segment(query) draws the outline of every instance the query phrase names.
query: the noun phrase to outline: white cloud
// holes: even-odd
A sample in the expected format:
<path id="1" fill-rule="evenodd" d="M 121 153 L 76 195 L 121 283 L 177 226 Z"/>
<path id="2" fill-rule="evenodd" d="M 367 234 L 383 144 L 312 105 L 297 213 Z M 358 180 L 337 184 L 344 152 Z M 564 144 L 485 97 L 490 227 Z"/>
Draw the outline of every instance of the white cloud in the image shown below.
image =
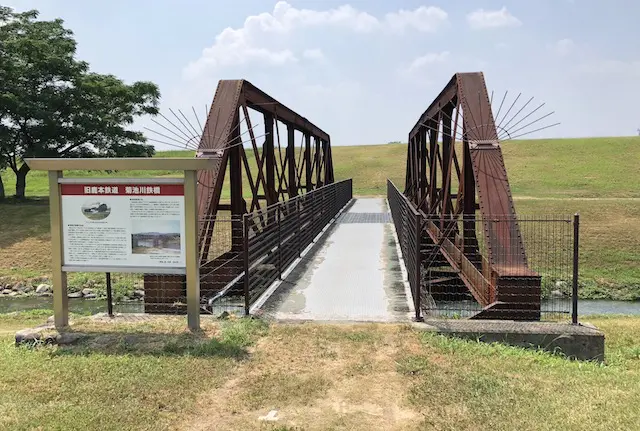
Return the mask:
<path id="1" fill-rule="evenodd" d="M 516 27 L 522 25 L 521 21 L 510 13 L 504 6 L 502 9 L 490 11 L 489 10 L 479 9 L 467 15 L 467 21 L 472 29 L 482 29 L 506 27 Z"/>
<path id="2" fill-rule="evenodd" d="M 449 51 L 445 51 L 440 53 L 429 53 L 425 55 L 415 58 L 408 66 L 400 69 L 401 73 L 406 74 L 411 74 L 422 71 L 426 67 L 435 64 L 440 64 L 445 62 L 449 59 L 450 55 Z"/>
<path id="3" fill-rule="evenodd" d="M 319 11 L 308 9 L 297 9 L 285 1 L 279 1 L 275 6 L 272 14 L 267 13 L 263 13 L 257 16 L 250 16 L 245 22 L 245 28 L 250 27 L 246 24 L 257 23 L 263 30 L 272 31 L 290 32 L 296 28 L 327 25 L 342 26 L 357 32 L 368 32 L 374 30 L 379 24 L 377 18 L 365 12 L 359 11 L 348 4 L 336 8 L 323 11 Z"/>
<path id="4" fill-rule="evenodd" d="M 573 41 L 573 40 L 566 38 L 556 42 L 554 46 L 554 50 L 557 54 L 561 56 L 565 56 L 569 54 L 573 49 L 575 45 Z"/>
<path id="5" fill-rule="evenodd" d="M 266 12 L 247 17 L 242 27 L 237 29 L 227 28 L 217 35 L 213 45 L 203 50 L 201 57 L 187 66 L 184 71 L 184 76 L 188 79 L 194 79 L 216 69 L 227 66 L 242 65 L 252 61 L 260 61 L 268 65 L 279 65 L 297 61 L 297 57 L 286 46 L 291 43 L 290 34 L 298 30 L 316 27 L 335 27 L 358 33 L 370 33 L 374 31 L 389 31 L 396 32 L 410 29 L 422 32 L 434 32 L 447 22 L 448 14 L 440 8 L 422 6 L 412 11 L 402 10 L 387 14 L 381 19 L 348 5 L 326 10 L 297 9 L 285 1 L 278 1 L 271 13 Z"/>
<path id="6" fill-rule="evenodd" d="M 448 14 L 443 10 L 437 7 L 430 6 L 430 7 L 422 6 L 413 11 L 409 11 L 401 9 L 397 12 L 389 13 L 385 15 L 385 25 L 392 30 L 401 31 L 408 27 L 422 32 L 435 32 L 447 22 L 448 18 Z"/>
<path id="7" fill-rule="evenodd" d="M 235 29 L 227 28 L 216 37 L 214 46 L 204 49 L 201 57 L 196 62 L 189 65 L 186 70 L 187 75 L 197 75 L 202 69 L 244 64 L 252 60 L 260 60 L 272 65 L 277 65 L 289 62 L 296 61 L 295 55 L 288 49 L 276 50 L 271 50 L 267 48 L 255 46 L 252 42 L 250 36 L 245 29 L 233 30 Z"/>
<path id="8" fill-rule="evenodd" d="M 323 52 L 319 49 L 307 49 L 303 51 L 303 57 L 308 59 L 313 60 L 320 61 L 325 59 Z"/>

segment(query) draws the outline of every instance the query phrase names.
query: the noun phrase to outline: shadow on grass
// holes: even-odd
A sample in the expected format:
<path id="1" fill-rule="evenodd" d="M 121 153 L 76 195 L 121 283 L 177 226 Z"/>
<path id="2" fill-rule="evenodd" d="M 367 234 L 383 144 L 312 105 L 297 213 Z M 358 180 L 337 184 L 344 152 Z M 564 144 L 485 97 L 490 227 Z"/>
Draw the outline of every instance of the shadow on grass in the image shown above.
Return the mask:
<path id="1" fill-rule="evenodd" d="M 3 224 L 3 229 L 0 235 L 0 248 L 4 248 L 23 241 L 29 238 L 42 238 L 49 235 L 49 207 L 48 198 L 44 197 L 22 199 L 8 198 L 0 203 L 0 218 Z"/>
<path id="2" fill-rule="evenodd" d="M 98 330 L 86 331 L 68 330 L 63 336 L 72 341 L 68 344 L 64 343 L 50 353 L 54 356 L 77 355 L 92 355 L 96 354 L 109 355 L 147 356 L 170 357 L 174 356 L 213 357 L 241 360 L 248 358 L 249 354 L 248 347 L 267 331 L 267 325 L 262 322 L 249 320 L 222 324 L 219 333 L 215 336 L 210 336 L 203 332 L 185 332 L 175 333 L 142 331 L 129 328 L 125 330 L 103 331 Z"/>

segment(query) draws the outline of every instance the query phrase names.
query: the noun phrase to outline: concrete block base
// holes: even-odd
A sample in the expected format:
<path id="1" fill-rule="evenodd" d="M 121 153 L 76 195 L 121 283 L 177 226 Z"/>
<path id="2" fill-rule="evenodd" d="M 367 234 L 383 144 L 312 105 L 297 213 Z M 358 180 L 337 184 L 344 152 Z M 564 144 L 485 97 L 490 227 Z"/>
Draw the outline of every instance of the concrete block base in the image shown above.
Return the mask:
<path id="1" fill-rule="evenodd" d="M 426 320 L 422 322 L 413 322 L 414 327 L 422 330 L 435 332 L 447 335 L 489 343 L 497 342 L 518 347 L 540 349 L 555 353 L 560 353 L 571 359 L 590 361 L 604 361 L 605 353 L 605 334 L 593 326 L 587 324 L 573 325 L 565 323 L 500 321 L 484 320 Z"/>

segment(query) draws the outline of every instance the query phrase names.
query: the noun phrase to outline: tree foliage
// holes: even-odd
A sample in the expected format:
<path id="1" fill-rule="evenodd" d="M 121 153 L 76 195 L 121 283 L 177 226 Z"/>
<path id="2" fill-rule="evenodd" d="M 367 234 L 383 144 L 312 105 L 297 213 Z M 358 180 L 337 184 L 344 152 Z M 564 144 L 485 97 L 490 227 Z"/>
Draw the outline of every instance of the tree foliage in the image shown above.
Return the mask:
<path id="1" fill-rule="evenodd" d="M 154 152 L 153 146 L 147 145 L 143 133 L 128 129 L 138 115 L 157 114 L 160 94 L 157 86 L 150 82 L 136 82 L 129 85 L 112 75 L 104 75 L 91 72 L 87 63 L 75 59 L 76 45 L 72 32 L 64 27 L 63 20 L 39 21 L 37 10 L 18 13 L 9 8 L 0 6 L 0 162 L 5 162 L 0 167 L 9 167 L 16 175 L 16 197 L 24 197 L 28 167 L 22 159 L 33 157 L 112 157 L 152 156 Z"/>

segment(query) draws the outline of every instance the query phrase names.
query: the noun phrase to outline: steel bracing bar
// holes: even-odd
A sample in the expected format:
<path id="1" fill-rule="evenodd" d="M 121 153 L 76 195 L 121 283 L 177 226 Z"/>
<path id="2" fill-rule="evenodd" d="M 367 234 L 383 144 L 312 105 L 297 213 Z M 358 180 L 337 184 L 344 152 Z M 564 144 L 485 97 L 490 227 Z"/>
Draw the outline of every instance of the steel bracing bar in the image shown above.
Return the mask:
<path id="1" fill-rule="evenodd" d="M 212 238 L 214 234 L 215 219 L 219 212 L 230 209 L 232 217 L 259 210 L 264 207 L 296 196 L 303 191 L 308 192 L 334 181 L 330 142 L 330 135 L 308 120 L 245 80 L 220 80 L 200 140 L 197 157 L 211 160 L 208 168 L 200 171 L 198 177 L 199 216 L 202 221 L 200 228 L 200 259 L 203 264 L 217 256 L 210 256 Z M 263 124 L 255 124 L 250 117 L 257 114 L 262 117 Z M 228 189 L 230 204 L 221 203 L 221 199 Z M 233 243 L 232 250 L 243 249 L 239 239 Z M 231 230 L 239 232 L 242 227 L 237 221 Z M 265 129 L 263 135 L 255 130 L 259 125 Z M 296 142 L 296 132 L 301 133 L 302 139 Z M 286 132 L 280 130 L 279 124 L 286 126 Z M 268 223 L 270 219 L 264 218 L 259 223 Z M 244 147 L 251 148 L 253 156 Z M 231 236 L 241 238 L 242 234 Z"/>
<path id="2" fill-rule="evenodd" d="M 513 268 L 517 266 L 519 276 L 527 278 L 526 284 L 539 275 L 527 268 L 527 258 L 518 223 L 498 137 L 498 134 L 482 72 L 455 74 L 438 96 L 421 115 L 409 133 L 404 194 L 428 222 L 423 237 L 428 253 L 441 255 L 443 259 L 424 258 L 424 262 L 445 262 L 451 265 L 483 306 L 490 307 L 499 294 L 500 277 L 513 274 Z M 479 249 L 474 219 L 478 209 L 485 223 L 482 234 L 486 250 L 483 256 Z M 488 281 L 482 277 L 464 276 L 468 271 L 495 275 Z M 503 223 L 495 225 L 489 222 L 494 215 L 506 218 Z M 483 285 L 474 286 L 474 280 L 481 280 Z M 482 265 L 491 266 L 483 270 Z"/>

